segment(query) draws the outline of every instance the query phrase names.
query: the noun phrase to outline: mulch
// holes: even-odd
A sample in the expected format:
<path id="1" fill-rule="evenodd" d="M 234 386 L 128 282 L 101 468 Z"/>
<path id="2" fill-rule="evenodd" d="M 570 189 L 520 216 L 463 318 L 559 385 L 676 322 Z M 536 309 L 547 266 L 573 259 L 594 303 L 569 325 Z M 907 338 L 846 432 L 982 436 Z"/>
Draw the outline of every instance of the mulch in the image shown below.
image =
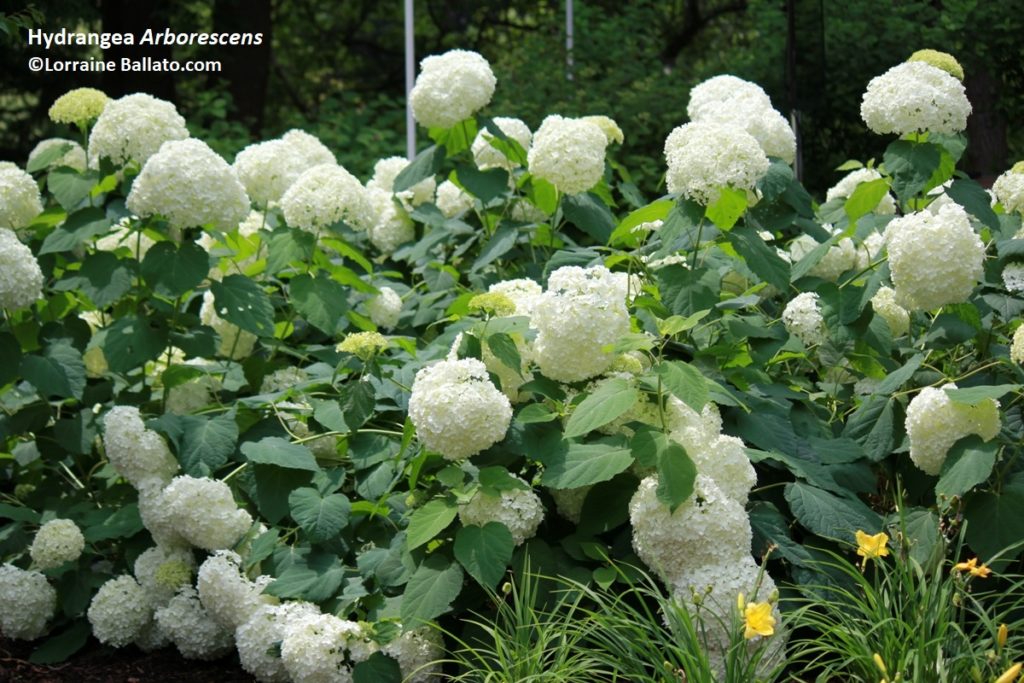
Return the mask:
<path id="1" fill-rule="evenodd" d="M 185 660 L 173 647 L 145 653 L 134 647 L 118 649 L 105 646 L 92 639 L 82 649 L 63 664 L 52 666 L 37 665 L 27 660 L 36 644 L 0 638 L 0 683 L 179 683 L 251 683 L 256 680 L 241 669 L 235 655 L 214 661 Z"/>

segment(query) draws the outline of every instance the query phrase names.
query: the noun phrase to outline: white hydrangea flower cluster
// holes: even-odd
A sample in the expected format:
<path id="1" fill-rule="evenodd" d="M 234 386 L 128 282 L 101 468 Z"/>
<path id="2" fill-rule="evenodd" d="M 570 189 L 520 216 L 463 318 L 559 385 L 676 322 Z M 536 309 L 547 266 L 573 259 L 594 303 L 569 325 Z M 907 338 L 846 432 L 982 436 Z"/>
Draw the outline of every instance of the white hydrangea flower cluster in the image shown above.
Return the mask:
<path id="1" fill-rule="evenodd" d="M 103 419 L 104 433 L 103 440 L 107 458 L 120 475 L 138 489 L 145 480 L 154 480 L 164 484 L 170 481 L 179 468 L 178 463 L 161 437 L 155 432 L 147 429 L 143 422 L 138 408 L 131 406 L 114 406 Z"/>
<path id="2" fill-rule="evenodd" d="M 1009 170 L 1000 175 L 993 184 L 992 191 L 1004 210 L 1009 213 L 1024 213 L 1024 161 L 1017 163 Z"/>
<path id="3" fill-rule="evenodd" d="M 736 501 L 742 506 L 746 505 L 749 494 L 756 482 L 756 473 L 746 453 L 742 439 L 721 433 L 722 426 L 720 414 L 714 403 L 707 403 L 699 413 L 675 397 L 671 397 L 666 407 L 669 436 L 684 447 L 699 473 L 708 477 L 716 484 L 724 495 Z"/>
<path id="4" fill-rule="evenodd" d="M 499 522 L 509 529 L 517 546 L 534 536 L 545 515 L 545 511 L 541 500 L 527 483 L 515 476 L 525 487 L 500 491 L 498 496 L 491 495 L 482 489 L 478 490 L 467 503 L 459 508 L 458 516 L 464 526 L 483 526 L 491 522 Z"/>
<path id="5" fill-rule="evenodd" d="M 691 93 L 688 112 L 692 121 L 711 122 L 742 129 L 751 135 L 759 144 L 767 156 L 780 158 L 790 164 L 795 160 L 796 144 L 795 134 L 786 119 L 772 107 L 767 95 L 758 85 L 727 75 L 712 78 L 694 87 Z"/>
<path id="6" fill-rule="evenodd" d="M 263 394 L 280 392 L 294 387 L 308 380 L 308 373 L 299 367 L 289 366 L 277 370 L 270 374 L 264 377 L 260 387 L 260 393 Z"/>
<path id="7" fill-rule="evenodd" d="M 94 88 L 75 88 L 58 97 L 48 111 L 49 118 L 56 123 L 75 124 L 83 127 L 91 120 L 99 116 L 102 112 L 109 100 L 106 94 Z"/>
<path id="8" fill-rule="evenodd" d="M 489 103 L 494 92 L 497 81 L 487 60 L 476 52 L 461 50 L 452 50 L 440 55 L 428 56 L 420 62 L 420 73 L 410 94 L 410 99 L 413 115 L 418 122 L 425 127 L 449 128 L 469 117 Z"/>
<path id="9" fill-rule="evenodd" d="M 53 568 L 65 563 L 77 560 L 83 551 L 85 544 L 85 540 L 80 528 L 70 519 L 54 519 L 44 524 L 37 530 L 30 548 L 30 555 L 35 566 L 43 570 Z"/>
<path id="10" fill-rule="evenodd" d="M 174 478 L 160 495 L 174 529 L 191 545 L 212 551 L 231 547 L 242 537 L 252 524 L 252 517 L 243 509 L 239 509 L 228 485 L 221 481 L 184 475 Z"/>
<path id="11" fill-rule="evenodd" d="M 35 257 L 26 245 L 22 244 L 15 233 L 5 228 L 0 228 L 0 307 L 12 311 L 24 307 L 29 306 L 42 297 L 43 274 Z"/>
<path id="12" fill-rule="evenodd" d="M 281 140 L 288 144 L 303 161 L 308 169 L 322 164 L 336 164 L 336 159 L 333 153 L 315 136 L 305 131 L 298 129 L 291 129 L 282 136 Z"/>
<path id="13" fill-rule="evenodd" d="M 861 102 L 861 116 L 868 128 L 878 134 L 906 134 L 926 131 L 944 134 L 954 134 L 965 129 L 971 109 L 963 84 L 944 70 L 920 61 L 898 64 L 870 81 Z"/>
<path id="14" fill-rule="evenodd" d="M 88 145 L 90 164 L 97 167 L 100 158 L 108 158 L 117 166 L 122 166 L 134 160 L 141 166 L 160 149 L 164 142 L 189 138 L 184 118 L 180 116 L 172 103 L 141 93 L 135 93 L 108 102 L 91 130 Z"/>
<path id="15" fill-rule="evenodd" d="M 826 201 L 849 198 L 860 184 L 883 178 L 875 168 L 861 168 L 852 171 L 846 175 L 831 188 L 827 190 Z M 874 209 L 874 213 L 885 215 L 893 215 L 896 211 L 896 203 L 892 193 L 886 193 Z"/>
<path id="16" fill-rule="evenodd" d="M 195 589 L 190 586 L 185 586 L 164 606 L 155 611 L 154 618 L 160 630 L 170 638 L 182 656 L 188 659 L 212 660 L 227 654 L 234 645 L 233 632 L 223 628 L 211 616 L 203 606 Z"/>
<path id="17" fill-rule="evenodd" d="M 313 167 L 302 173 L 282 196 L 281 205 L 285 219 L 289 226 L 317 234 L 324 228 L 343 220 L 355 230 L 367 230 L 373 226 L 375 219 L 373 208 L 366 190 L 358 180 L 343 167 L 331 164 L 323 164 Z"/>
<path id="18" fill-rule="evenodd" d="M 851 238 L 845 237 L 836 242 L 815 265 L 808 271 L 809 275 L 833 282 L 837 281 L 839 277 L 843 273 L 856 267 L 858 262 L 858 249 Z M 819 242 L 810 235 L 802 234 L 792 241 L 789 246 L 789 256 L 792 263 L 798 262 L 819 246 Z"/>
<path id="19" fill-rule="evenodd" d="M 177 415 L 187 415 L 195 413 L 208 405 L 212 402 L 214 394 L 220 389 L 221 383 L 217 377 L 210 375 L 204 375 L 175 386 L 167 390 L 165 394 L 165 413 Z"/>
<path id="20" fill-rule="evenodd" d="M 909 312 L 896 302 L 896 291 L 889 287 L 883 285 L 870 300 L 874 311 L 884 319 L 888 325 L 894 338 L 902 336 L 909 331 Z"/>
<path id="21" fill-rule="evenodd" d="M 1018 326 L 1013 335 L 1011 343 L 1010 354 L 1011 360 L 1019 364 L 1024 364 L 1024 325 Z"/>
<path id="22" fill-rule="evenodd" d="M 450 180 L 445 180 L 437 187 L 435 203 L 437 207 L 446 218 L 454 218 L 474 208 L 475 198 Z"/>
<path id="23" fill-rule="evenodd" d="M 4 605 L 0 612 L 0 635 L 10 639 L 33 640 L 46 633 L 46 623 L 55 613 L 57 596 L 56 591 L 48 582 L 45 576 L 37 571 L 21 569 L 9 563 L 0 565 L 0 605 Z"/>
<path id="24" fill-rule="evenodd" d="M 153 616 L 153 608 L 149 597 L 146 592 L 132 576 L 126 574 L 111 579 L 104 583 L 93 597 L 87 612 L 87 616 L 92 628 L 93 635 L 101 642 L 116 647 L 124 647 L 136 640 L 151 623 Z"/>
<path id="25" fill-rule="evenodd" d="M 157 545 L 140 554 L 133 565 L 133 571 L 135 578 L 144 591 L 154 609 L 166 605 L 169 601 L 182 586 L 190 584 L 195 565 L 195 561 L 192 551 L 188 548 Z"/>
<path id="26" fill-rule="evenodd" d="M 132 229 L 131 221 L 139 219 L 137 215 L 122 217 L 113 227 L 111 232 L 99 238 L 95 243 L 95 248 L 100 251 L 113 251 L 121 247 L 127 247 L 135 259 L 141 261 L 156 242 L 144 232 Z"/>
<path id="27" fill-rule="evenodd" d="M 495 283 L 488 288 L 488 293 L 495 293 L 504 294 L 516 306 L 515 315 L 520 316 L 532 316 L 543 293 L 541 286 L 533 280 L 526 278 L 519 278 Z"/>
<path id="28" fill-rule="evenodd" d="M 481 129 L 474 140 L 472 146 L 472 151 L 477 167 L 482 170 L 499 168 L 511 171 L 519 165 L 508 158 L 489 142 L 496 137 L 486 129 Z M 506 137 L 516 141 L 525 151 L 529 152 L 532 142 L 532 133 L 527 125 L 521 119 L 508 117 L 495 117 L 493 121 Z"/>
<path id="29" fill-rule="evenodd" d="M 451 359 L 435 363 L 419 370 L 414 379 L 409 404 L 409 416 L 417 431 L 418 437 L 426 448 L 439 452 L 448 460 L 461 460 L 480 452 L 503 439 L 509 427 L 512 411 L 508 398 L 493 385 L 488 376 L 486 366 L 479 359 Z"/>
<path id="30" fill-rule="evenodd" d="M 949 450 L 960 439 L 974 433 L 987 442 L 999 434 L 1001 427 L 998 401 L 987 399 L 974 406 L 954 403 L 946 393 L 945 388 L 956 388 L 956 384 L 948 383 L 941 388 L 925 387 L 907 406 L 905 425 L 910 445 L 910 456 L 915 465 L 927 474 L 939 475 Z"/>
<path id="31" fill-rule="evenodd" d="M 32 176 L 13 163 L 9 162 L 0 162 L 0 228 L 9 228 L 18 230 L 29 225 L 43 210 L 39 188 Z"/>
<path id="32" fill-rule="evenodd" d="M 1016 293 L 1024 292 L 1024 262 L 1012 262 L 1005 265 L 1002 272 L 1002 278 L 1004 285 L 1008 291 Z"/>
<path id="33" fill-rule="evenodd" d="M 666 179 L 669 190 L 706 205 L 717 200 L 721 188 L 727 186 L 738 190 L 753 191 L 758 181 L 769 169 L 769 161 L 757 140 L 743 129 L 710 121 L 695 121 L 675 128 L 666 139 L 664 151 L 668 167 Z"/>
<path id="34" fill-rule="evenodd" d="M 368 199 L 372 207 L 376 219 L 368 232 L 371 243 L 383 254 L 387 255 L 392 253 L 401 245 L 414 239 L 416 235 L 415 224 L 393 194 L 387 191 L 375 188 L 368 188 L 367 193 Z"/>
<path id="35" fill-rule="evenodd" d="M 357 658 L 358 647 L 355 652 L 349 649 L 350 644 L 356 644 L 363 640 L 362 628 L 356 623 L 328 614 L 317 614 L 308 616 L 300 616 L 290 620 L 281 643 L 281 662 L 294 683 L 324 683 L 329 682 L 350 683 L 352 679 L 350 663 L 357 663 L 365 658 Z"/>
<path id="36" fill-rule="evenodd" d="M 145 164 L 134 182 L 125 205 L 139 216 L 163 215 L 174 228 L 186 228 L 211 224 L 218 229 L 232 230 L 250 214 L 250 200 L 232 168 L 204 142 L 196 139 L 168 141 Z"/>
<path id="37" fill-rule="evenodd" d="M 44 154 L 56 147 L 66 145 L 71 146 L 64 154 L 47 164 L 45 168 L 68 167 L 81 172 L 86 171 L 86 157 L 84 148 L 76 142 L 62 138 L 49 138 L 41 141 L 33 148 L 29 154 L 27 162 L 30 166 Z"/>
<path id="38" fill-rule="evenodd" d="M 371 320 L 377 327 L 390 330 L 397 326 L 401 313 L 403 305 L 401 297 L 392 287 L 380 287 L 378 294 L 370 298 L 366 303 L 366 310 Z"/>
<path id="39" fill-rule="evenodd" d="M 606 148 L 609 140 L 599 126 L 590 121 L 568 118 L 557 115 L 549 115 L 543 121 L 533 138 L 532 145 L 528 153 L 528 166 L 531 174 L 548 181 L 564 194 L 577 194 L 589 190 L 600 181 L 604 172 Z"/>
<path id="40" fill-rule="evenodd" d="M 274 202 L 280 201 L 286 192 L 302 173 L 316 165 L 337 163 L 333 154 L 314 136 L 299 130 L 291 130 L 281 138 L 250 145 L 236 155 L 233 168 L 250 198 L 259 206 L 265 207 Z"/>
<path id="41" fill-rule="evenodd" d="M 368 190 L 379 190 L 397 196 L 406 210 L 410 210 L 414 207 L 433 200 L 436 188 L 436 180 L 432 177 L 427 178 L 409 188 L 394 194 L 394 182 L 398 175 L 409 165 L 409 161 L 403 157 L 394 156 L 381 159 L 375 163 L 373 175 L 366 185 Z"/>
<path id="42" fill-rule="evenodd" d="M 212 327 L 221 340 L 218 349 L 218 355 L 235 360 L 241 360 L 250 356 L 257 340 L 257 336 L 220 317 L 217 312 L 215 304 L 215 298 L 212 291 L 208 290 L 204 292 L 203 299 L 199 314 L 200 320 L 203 324 Z"/>
<path id="43" fill-rule="evenodd" d="M 171 549 L 178 548 L 187 548 L 189 544 L 176 529 L 163 498 L 163 492 L 166 487 L 167 482 L 154 478 L 141 481 L 138 487 L 138 504 L 140 516 L 144 526 L 158 545 Z"/>
<path id="44" fill-rule="evenodd" d="M 889 223 L 886 230 L 886 242 L 897 302 L 909 310 L 932 310 L 948 304 L 963 302 L 967 300 L 982 274 L 985 247 L 971 225 L 966 211 L 957 203 L 944 205 L 936 215 L 926 210 L 897 218 Z"/>
<path id="45" fill-rule="evenodd" d="M 567 489 L 548 489 L 549 492 L 556 505 L 556 509 L 559 515 L 577 525 L 580 523 L 584 503 L 587 495 L 593 487 L 593 485 Z"/>
<path id="46" fill-rule="evenodd" d="M 512 220 L 524 223 L 543 223 L 548 219 L 550 214 L 541 209 L 526 198 L 519 198 L 512 201 L 509 215 Z"/>
<path id="47" fill-rule="evenodd" d="M 201 603 L 214 621 L 223 628 L 233 632 L 252 617 L 260 606 L 277 604 L 277 599 L 270 595 L 265 595 L 261 592 L 272 581 L 272 577 L 262 576 L 255 581 L 250 580 L 242 571 L 242 559 L 237 553 L 227 550 L 218 550 L 204 561 L 199 569 L 196 586 Z"/>
<path id="48" fill-rule="evenodd" d="M 235 640 L 242 668 L 263 683 L 289 683 L 290 678 L 280 657 L 273 654 L 276 645 L 282 642 L 290 623 L 319 614 L 317 606 L 310 603 L 295 601 L 291 601 L 276 605 L 260 605 L 249 619 L 235 630 Z"/>
<path id="49" fill-rule="evenodd" d="M 827 335 L 826 325 L 819 306 L 817 293 L 805 292 L 798 295 L 788 302 L 782 314 L 782 319 L 786 329 L 789 333 L 797 337 L 806 345 L 812 345 L 822 343 Z"/>
<path id="50" fill-rule="evenodd" d="M 623 274 L 612 273 L 602 266 L 586 268 L 567 266 L 555 270 L 549 278 L 547 291 L 537 297 L 531 316 L 530 325 L 538 331 L 533 348 L 534 358 L 544 376 L 563 382 L 574 382 L 597 376 L 607 370 L 615 360 L 615 356 L 602 350 L 604 346 L 614 343 L 629 331 L 629 315 L 625 304 L 629 285 Z"/>
<path id="51" fill-rule="evenodd" d="M 431 683 L 438 680 L 440 672 L 440 665 L 427 666 L 443 657 L 444 645 L 440 633 L 437 629 L 427 626 L 405 632 L 398 638 L 385 645 L 381 651 L 398 661 L 404 683 Z"/>

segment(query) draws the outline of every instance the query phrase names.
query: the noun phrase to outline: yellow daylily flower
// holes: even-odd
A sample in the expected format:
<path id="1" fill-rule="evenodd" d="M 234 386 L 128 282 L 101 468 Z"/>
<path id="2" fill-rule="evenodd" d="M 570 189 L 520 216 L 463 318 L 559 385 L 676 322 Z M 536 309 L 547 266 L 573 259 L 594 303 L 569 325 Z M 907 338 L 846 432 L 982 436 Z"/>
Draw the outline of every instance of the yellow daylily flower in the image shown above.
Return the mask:
<path id="1" fill-rule="evenodd" d="M 1012 683 L 1017 680 L 1022 668 L 1022 663 L 1017 663 L 1012 666 L 997 679 L 996 679 L 995 683 Z"/>
<path id="2" fill-rule="evenodd" d="M 1008 626 L 1004 623 L 998 627 L 997 636 L 997 644 L 1000 650 L 1005 646 L 1008 638 Z"/>
<path id="3" fill-rule="evenodd" d="M 750 639 L 756 636 L 770 636 L 774 634 L 774 630 L 775 620 L 771 613 L 771 604 L 767 602 L 761 603 L 750 602 L 746 604 L 744 610 L 745 633 L 744 638 Z"/>
<path id="4" fill-rule="evenodd" d="M 984 563 L 978 565 L 978 558 L 975 557 L 965 562 L 959 562 L 954 566 L 954 570 L 964 572 L 970 572 L 971 576 L 983 578 L 987 578 L 991 573 L 991 569 L 987 567 Z"/>
<path id="5" fill-rule="evenodd" d="M 886 547 L 890 539 L 886 533 L 882 532 L 874 535 L 870 535 L 860 529 L 855 532 L 855 537 L 858 544 L 857 555 L 863 558 L 861 566 L 864 567 L 868 559 L 875 559 L 889 555 L 889 549 Z"/>

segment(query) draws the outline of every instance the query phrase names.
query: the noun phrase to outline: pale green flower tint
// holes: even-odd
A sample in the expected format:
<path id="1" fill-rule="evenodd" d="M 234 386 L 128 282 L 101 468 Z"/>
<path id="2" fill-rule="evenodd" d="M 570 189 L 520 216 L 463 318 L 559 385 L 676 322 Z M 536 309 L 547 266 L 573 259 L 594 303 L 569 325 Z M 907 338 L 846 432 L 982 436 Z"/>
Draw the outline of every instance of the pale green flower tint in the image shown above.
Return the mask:
<path id="1" fill-rule="evenodd" d="M 92 88 L 78 88 L 70 91 L 58 98 L 50 108 L 48 113 L 51 120 L 57 123 L 74 124 L 83 125 L 97 118 L 103 111 L 109 99 L 103 92 Z"/>
<path id="2" fill-rule="evenodd" d="M 349 335 L 335 347 L 340 352 L 349 353 L 354 355 L 364 361 L 368 361 L 375 355 L 389 346 L 389 342 L 382 334 L 375 332 L 360 332 Z"/>
<path id="3" fill-rule="evenodd" d="M 179 560 L 171 560 L 161 564 L 158 568 L 155 574 L 155 581 L 159 586 L 171 589 L 175 589 L 183 585 L 190 583 L 192 575 L 192 570 L 186 563 Z"/>
<path id="4" fill-rule="evenodd" d="M 506 295 L 501 293 L 493 292 L 478 295 L 474 297 L 469 301 L 468 305 L 470 312 L 486 314 L 489 317 L 503 317 L 513 315 L 516 311 L 516 304 Z"/>
<path id="5" fill-rule="evenodd" d="M 920 61 L 931 65 L 945 71 L 959 80 L 963 82 L 965 75 L 963 69 L 955 57 L 947 53 L 931 49 L 923 49 L 915 52 L 908 58 L 908 62 Z"/>

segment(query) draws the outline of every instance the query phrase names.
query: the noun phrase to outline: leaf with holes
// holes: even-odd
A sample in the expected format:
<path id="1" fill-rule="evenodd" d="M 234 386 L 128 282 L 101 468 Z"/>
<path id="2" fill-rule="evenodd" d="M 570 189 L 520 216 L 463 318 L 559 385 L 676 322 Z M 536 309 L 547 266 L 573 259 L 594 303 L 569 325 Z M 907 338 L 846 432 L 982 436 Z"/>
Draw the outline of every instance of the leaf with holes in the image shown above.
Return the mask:
<path id="1" fill-rule="evenodd" d="M 240 274 L 226 276 L 221 282 L 214 281 L 211 286 L 214 297 L 215 310 L 221 318 L 259 336 L 272 336 L 274 332 L 273 307 L 267 294 L 256 282 Z"/>

